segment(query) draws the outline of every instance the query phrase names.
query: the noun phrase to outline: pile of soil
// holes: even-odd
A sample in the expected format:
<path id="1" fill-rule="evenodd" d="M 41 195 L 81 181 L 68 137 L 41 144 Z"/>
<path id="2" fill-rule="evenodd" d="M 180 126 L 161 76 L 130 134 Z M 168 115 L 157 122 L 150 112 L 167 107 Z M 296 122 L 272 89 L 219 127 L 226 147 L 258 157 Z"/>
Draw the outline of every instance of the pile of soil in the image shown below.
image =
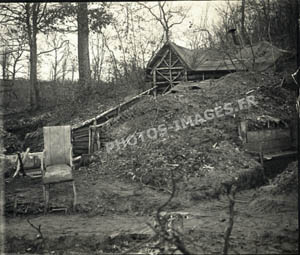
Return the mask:
<path id="1" fill-rule="evenodd" d="M 298 163 L 299 162 L 295 161 L 291 163 L 290 163 L 286 169 L 281 173 L 276 176 L 272 181 L 272 185 L 274 185 L 273 192 L 275 194 L 279 194 L 286 193 L 286 194 L 298 192 Z"/>
<path id="2" fill-rule="evenodd" d="M 114 148 L 108 152 L 104 150 L 100 156 L 102 165 L 95 166 L 110 173 L 129 178 L 143 184 L 171 190 L 171 173 L 170 169 L 175 168 L 169 164 L 179 164 L 174 171 L 175 177 L 190 194 L 192 198 L 212 197 L 216 197 L 223 191 L 222 184 L 237 181 L 239 186 L 246 188 L 264 183 L 260 165 L 243 151 L 241 142 L 238 137 L 237 127 L 239 122 L 246 119 L 256 119 L 260 116 L 266 115 L 287 121 L 294 112 L 294 106 L 293 95 L 277 85 L 280 83 L 280 76 L 275 74 L 245 72 L 231 74 L 209 83 L 196 83 L 200 89 L 194 90 L 181 91 L 160 96 L 155 100 L 151 97 L 146 97 L 135 105 L 129 111 L 118 123 L 103 131 L 102 136 L 114 143 Z M 205 109 L 211 109 L 231 102 L 236 108 L 238 100 L 247 96 L 252 94 L 257 102 L 257 106 L 253 106 L 249 109 L 245 109 L 226 116 L 208 121 L 199 125 L 189 125 L 176 132 L 175 122 L 182 119 L 188 120 L 189 116 L 194 116 L 198 112 L 202 117 Z M 143 140 L 138 133 L 145 131 L 150 128 L 156 128 L 163 123 L 168 129 L 167 134 L 155 136 L 151 139 L 147 137 Z M 122 139 L 129 139 L 131 135 L 137 137 L 133 145 L 122 146 Z M 197 196 L 197 190 L 201 190 Z"/>

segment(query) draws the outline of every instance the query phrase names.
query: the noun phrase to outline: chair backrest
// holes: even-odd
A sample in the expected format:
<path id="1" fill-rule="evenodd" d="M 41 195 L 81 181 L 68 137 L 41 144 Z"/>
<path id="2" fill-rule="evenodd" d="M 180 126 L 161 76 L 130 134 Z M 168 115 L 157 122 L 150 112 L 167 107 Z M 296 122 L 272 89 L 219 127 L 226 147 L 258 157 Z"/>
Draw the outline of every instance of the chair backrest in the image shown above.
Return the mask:
<path id="1" fill-rule="evenodd" d="M 43 127 L 44 145 L 45 151 L 46 149 L 45 160 L 45 166 L 53 165 L 58 164 L 70 164 L 70 160 L 71 155 L 70 151 L 72 147 L 71 140 L 71 126 L 52 126 L 48 127 Z"/>

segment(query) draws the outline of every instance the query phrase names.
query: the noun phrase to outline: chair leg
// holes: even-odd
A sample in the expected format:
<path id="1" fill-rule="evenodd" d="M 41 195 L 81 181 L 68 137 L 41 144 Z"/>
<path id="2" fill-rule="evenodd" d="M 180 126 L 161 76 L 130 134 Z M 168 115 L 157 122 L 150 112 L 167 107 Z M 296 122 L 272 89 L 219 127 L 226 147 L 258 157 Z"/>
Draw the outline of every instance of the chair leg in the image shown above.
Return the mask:
<path id="1" fill-rule="evenodd" d="M 46 193 L 45 191 L 45 212 L 46 214 L 49 208 L 49 196 L 50 184 L 48 184 L 46 188 L 45 186 Z"/>
<path id="2" fill-rule="evenodd" d="M 46 207 L 47 204 L 47 200 L 46 202 L 47 198 L 46 190 L 46 186 L 47 185 L 43 184 L 43 191 L 44 205 L 44 214 L 48 213 L 47 212 L 47 205 Z"/>
<path id="3" fill-rule="evenodd" d="M 72 182 L 74 196 L 73 205 L 73 209 L 75 212 L 76 208 L 77 200 L 77 195 L 76 190 L 75 181 Z"/>

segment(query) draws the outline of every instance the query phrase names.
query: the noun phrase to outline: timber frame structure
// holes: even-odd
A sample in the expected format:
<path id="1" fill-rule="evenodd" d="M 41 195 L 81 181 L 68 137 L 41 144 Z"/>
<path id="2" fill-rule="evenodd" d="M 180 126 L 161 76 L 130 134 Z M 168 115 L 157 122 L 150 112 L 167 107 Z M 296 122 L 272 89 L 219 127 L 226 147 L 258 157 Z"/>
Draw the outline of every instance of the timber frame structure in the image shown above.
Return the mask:
<path id="1" fill-rule="evenodd" d="M 245 65 L 236 59 L 231 59 L 216 50 L 210 49 L 191 50 L 177 45 L 174 43 L 169 41 L 164 44 L 157 54 L 152 57 L 149 62 L 146 69 L 146 82 L 152 83 L 152 87 L 157 87 L 157 92 L 165 92 L 182 81 L 199 81 L 207 79 L 216 79 L 231 72 L 246 70 Z"/>

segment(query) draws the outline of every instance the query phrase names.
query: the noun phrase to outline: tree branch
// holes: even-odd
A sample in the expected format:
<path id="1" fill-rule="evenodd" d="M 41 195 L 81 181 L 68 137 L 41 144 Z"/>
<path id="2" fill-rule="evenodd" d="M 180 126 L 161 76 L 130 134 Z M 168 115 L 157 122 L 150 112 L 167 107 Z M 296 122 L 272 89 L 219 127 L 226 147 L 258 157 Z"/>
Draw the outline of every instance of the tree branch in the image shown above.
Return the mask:
<path id="1" fill-rule="evenodd" d="M 70 41 L 67 40 L 63 41 L 60 45 L 60 46 L 53 48 L 53 49 L 41 52 L 40 52 L 37 54 L 38 56 L 44 54 L 49 53 L 53 51 L 57 50 L 63 47 L 63 44 L 67 42 L 67 43 Z"/>

